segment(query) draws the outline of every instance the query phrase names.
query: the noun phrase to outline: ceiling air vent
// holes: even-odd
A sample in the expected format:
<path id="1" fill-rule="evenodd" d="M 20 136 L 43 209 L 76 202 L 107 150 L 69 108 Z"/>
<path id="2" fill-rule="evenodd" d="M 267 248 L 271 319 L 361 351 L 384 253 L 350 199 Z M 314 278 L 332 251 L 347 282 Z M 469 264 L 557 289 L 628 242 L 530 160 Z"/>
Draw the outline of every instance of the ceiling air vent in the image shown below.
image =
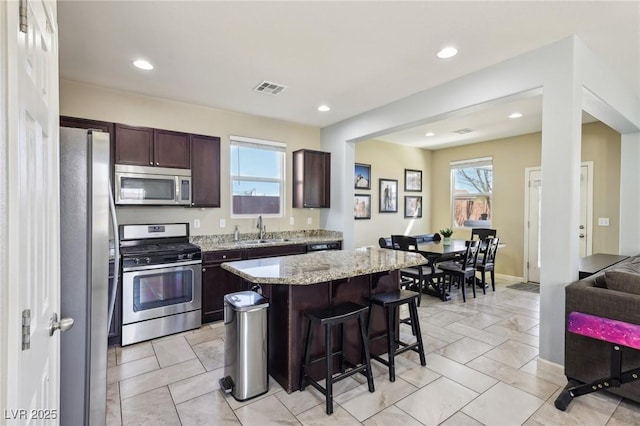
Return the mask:
<path id="1" fill-rule="evenodd" d="M 254 91 L 267 94 L 273 95 L 277 95 L 283 91 L 287 88 L 286 86 L 271 82 L 267 81 L 264 81 L 254 88 Z"/>
<path id="2" fill-rule="evenodd" d="M 462 135 L 474 132 L 474 130 L 470 128 L 462 128 L 464 129 L 460 129 L 452 132 L 460 135 Z"/>

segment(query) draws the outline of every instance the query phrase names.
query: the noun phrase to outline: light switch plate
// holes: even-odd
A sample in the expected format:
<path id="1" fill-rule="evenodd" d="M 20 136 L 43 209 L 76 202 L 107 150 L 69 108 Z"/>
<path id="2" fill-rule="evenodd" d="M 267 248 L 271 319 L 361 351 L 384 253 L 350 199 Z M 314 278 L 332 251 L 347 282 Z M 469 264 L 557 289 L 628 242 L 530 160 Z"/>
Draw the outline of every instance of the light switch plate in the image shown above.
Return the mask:
<path id="1" fill-rule="evenodd" d="M 601 226 L 609 226 L 609 218 L 598 218 L 598 225 Z"/>
<path id="2" fill-rule="evenodd" d="M 193 225 L 194 229 L 196 229 L 200 228 L 200 219 L 194 219 L 194 221 Z"/>
<path id="3" fill-rule="evenodd" d="M 307 219 L 307 224 L 310 225 L 312 224 L 312 219 L 313 218 L 309 217 Z"/>
<path id="4" fill-rule="evenodd" d="M 219 226 L 220 228 L 224 228 L 226 226 L 226 222 L 224 218 L 221 218 L 219 222 Z"/>
<path id="5" fill-rule="evenodd" d="M 290 217 L 289 223 L 291 224 L 289 225 L 294 225 L 295 221 L 294 223 L 294 217 Z"/>

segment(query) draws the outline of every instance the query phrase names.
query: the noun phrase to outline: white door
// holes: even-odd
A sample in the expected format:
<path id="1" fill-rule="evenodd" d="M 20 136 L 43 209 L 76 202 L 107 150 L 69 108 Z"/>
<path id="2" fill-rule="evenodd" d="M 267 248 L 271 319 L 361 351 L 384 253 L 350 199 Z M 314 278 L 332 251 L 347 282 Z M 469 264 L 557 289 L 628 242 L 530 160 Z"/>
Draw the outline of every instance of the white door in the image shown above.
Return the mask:
<path id="1" fill-rule="evenodd" d="M 5 94 L 8 104 L 1 118 L 7 126 L 6 163 L 6 200 L 6 210 L 2 211 L 1 221 L 6 220 L 6 266 L 7 291 L 1 307 L 6 313 L 7 337 L 1 341 L 6 345 L 6 380 L 3 384 L 3 418 L 10 424 L 56 424 L 59 416 L 59 332 L 50 336 L 49 329 L 51 317 L 59 311 L 60 299 L 59 236 L 58 59 L 56 5 L 53 1 L 0 1 L 2 37 L 6 42 L 0 61 L 7 86 Z M 23 333 L 23 324 L 28 326 L 28 333 Z M 22 315 L 31 317 L 23 323 Z M 27 16 L 25 21 L 20 19 L 20 14 Z"/>
<path id="2" fill-rule="evenodd" d="M 527 205 L 526 212 L 527 216 L 525 224 L 526 228 L 525 248 L 526 258 L 525 278 L 531 282 L 539 282 L 540 272 L 540 201 L 542 187 L 541 180 L 541 172 L 539 168 L 532 168 L 527 170 L 527 188 L 526 201 Z M 593 183 L 592 184 L 593 162 L 586 162 L 581 165 L 580 188 L 580 224 L 576 234 L 579 239 L 579 249 L 581 258 L 590 255 L 592 251 L 592 241 L 591 236 L 592 222 L 591 218 Z"/>

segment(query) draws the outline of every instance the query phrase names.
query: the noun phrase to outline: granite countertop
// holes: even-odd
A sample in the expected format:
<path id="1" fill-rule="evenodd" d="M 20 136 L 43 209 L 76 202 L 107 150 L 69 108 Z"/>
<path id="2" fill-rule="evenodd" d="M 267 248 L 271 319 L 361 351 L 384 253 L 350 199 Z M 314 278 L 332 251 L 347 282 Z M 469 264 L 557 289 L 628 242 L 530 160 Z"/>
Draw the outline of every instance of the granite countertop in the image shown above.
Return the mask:
<path id="1" fill-rule="evenodd" d="M 314 231 L 286 232 L 274 233 L 267 233 L 264 238 L 260 240 L 257 233 L 251 234 L 242 234 L 242 239 L 239 241 L 233 241 L 233 235 L 197 236 L 190 237 L 190 242 L 199 246 L 203 252 L 210 251 L 214 251 L 255 248 L 269 246 L 276 246 L 319 243 L 342 241 L 342 233 L 329 231 L 316 230 Z"/>
<path id="2" fill-rule="evenodd" d="M 235 274 L 252 283 L 263 284 L 308 285 L 356 276 L 393 270 L 425 264 L 427 260 L 421 255 L 416 253 L 370 247 L 351 250 L 310 252 L 306 254 L 239 261 L 222 263 L 221 267 Z"/>

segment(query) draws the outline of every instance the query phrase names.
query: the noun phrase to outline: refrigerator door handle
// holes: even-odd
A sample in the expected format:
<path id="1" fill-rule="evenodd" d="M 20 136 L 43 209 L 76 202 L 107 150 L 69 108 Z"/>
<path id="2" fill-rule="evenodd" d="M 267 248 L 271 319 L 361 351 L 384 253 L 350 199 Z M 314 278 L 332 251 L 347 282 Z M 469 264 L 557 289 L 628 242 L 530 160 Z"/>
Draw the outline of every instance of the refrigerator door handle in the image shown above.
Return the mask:
<path id="1" fill-rule="evenodd" d="M 109 179 L 109 207 L 111 222 L 113 228 L 114 244 L 114 273 L 113 284 L 109 298 L 108 312 L 107 331 L 109 331 L 114 313 L 119 279 L 120 252 L 119 247 L 119 241 L 118 228 L 113 191 L 113 186 L 110 177 Z"/>

